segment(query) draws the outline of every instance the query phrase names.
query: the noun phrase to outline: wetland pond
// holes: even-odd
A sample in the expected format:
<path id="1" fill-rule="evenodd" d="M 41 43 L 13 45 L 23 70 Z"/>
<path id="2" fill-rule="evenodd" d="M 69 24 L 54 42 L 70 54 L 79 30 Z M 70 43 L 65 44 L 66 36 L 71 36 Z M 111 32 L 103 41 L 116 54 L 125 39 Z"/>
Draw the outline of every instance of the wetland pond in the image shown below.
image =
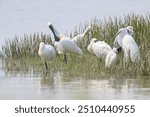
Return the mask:
<path id="1" fill-rule="evenodd" d="M 137 78 L 133 77 L 125 78 L 120 78 L 112 76 L 107 76 L 99 74 L 79 73 L 69 73 L 66 71 L 59 71 L 54 70 L 50 71 L 46 77 L 43 72 L 35 71 L 32 67 L 27 71 L 20 72 L 13 70 L 6 70 L 5 64 L 0 57 L 0 99 L 15 99 L 13 100 L 22 99 L 48 99 L 46 100 L 55 99 L 78 99 L 90 99 L 88 100 L 97 99 L 114 99 L 112 100 L 121 99 L 150 99 L 150 78 Z M 150 11 L 150 6 L 149 8 L 150 0 L 117 0 L 113 1 L 109 0 L 60 0 L 37 0 L 1 0 L 0 3 L 0 22 L 0 50 L 5 41 L 8 38 L 12 39 L 15 35 L 20 36 L 36 32 L 43 32 L 47 34 L 51 34 L 47 26 L 47 23 L 50 19 L 62 33 L 70 32 L 77 26 L 81 23 L 86 22 L 90 22 L 92 18 L 96 17 L 102 19 L 115 16 L 120 17 L 124 15 L 129 13 L 144 14 Z"/>
<path id="2" fill-rule="evenodd" d="M 136 78 L 132 77 L 128 78 L 117 78 L 110 76 L 104 76 L 106 75 L 101 76 L 101 74 L 77 73 L 69 73 L 62 71 L 51 70 L 48 74 L 47 76 L 43 73 L 31 69 L 24 73 L 15 71 L 7 71 L 5 70 L 5 66 L 2 61 L 1 59 L 0 61 L 0 99 L 15 99 L 13 100 L 20 99 L 39 99 L 54 100 L 61 99 L 70 100 L 74 99 L 79 100 L 83 99 L 83 100 L 87 99 L 88 100 L 99 100 L 111 99 L 115 100 L 120 99 L 122 100 L 127 99 L 150 99 L 150 79 L 148 78 Z"/>

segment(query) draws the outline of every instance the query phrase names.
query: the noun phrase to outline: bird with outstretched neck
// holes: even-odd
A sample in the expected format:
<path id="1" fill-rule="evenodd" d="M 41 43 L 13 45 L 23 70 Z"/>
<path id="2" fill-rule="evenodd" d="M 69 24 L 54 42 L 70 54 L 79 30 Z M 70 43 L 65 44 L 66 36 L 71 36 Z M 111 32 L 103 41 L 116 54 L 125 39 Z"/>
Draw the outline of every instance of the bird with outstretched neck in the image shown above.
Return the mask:
<path id="1" fill-rule="evenodd" d="M 77 55 L 82 56 L 83 54 L 82 50 L 81 50 L 75 42 L 71 39 L 69 37 L 61 36 L 59 34 L 50 21 L 49 23 L 48 21 L 48 26 L 52 32 L 54 36 L 55 41 L 54 44 L 58 52 L 58 54 L 63 54 L 64 56 L 64 62 L 67 63 L 67 55 L 68 53 Z"/>

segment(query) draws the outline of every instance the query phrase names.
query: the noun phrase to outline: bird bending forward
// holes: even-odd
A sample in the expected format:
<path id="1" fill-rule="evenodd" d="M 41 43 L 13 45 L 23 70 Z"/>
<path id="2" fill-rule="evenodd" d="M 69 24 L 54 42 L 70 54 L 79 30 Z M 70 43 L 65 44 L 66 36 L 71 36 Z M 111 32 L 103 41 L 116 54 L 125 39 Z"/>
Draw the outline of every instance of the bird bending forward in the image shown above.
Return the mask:
<path id="1" fill-rule="evenodd" d="M 115 65 L 117 60 L 117 54 L 118 52 L 116 48 L 114 48 L 112 49 L 107 43 L 103 41 L 99 41 L 95 38 L 93 38 L 87 48 L 88 51 L 93 54 L 97 57 L 101 59 L 101 58 L 104 59 L 105 59 L 105 67 L 108 67 L 109 68 Z"/>
<path id="2" fill-rule="evenodd" d="M 121 28 L 116 35 L 116 37 L 114 43 L 114 47 L 119 48 L 120 46 L 123 50 L 124 54 L 124 58 L 125 62 L 128 62 L 130 58 L 130 60 L 134 63 L 135 62 L 139 62 L 140 60 L 140 53 L 139 48 L 133 37 L 130 35 L 126 28 Z"/>
<path id="3" fill-rule="evenodd" d="M 81 50 L 75 42 L 68 37 L 63 36 L 59 37 L 61 36 L 59 35 L 55 32 L 56 30 L 52 24 L 53 23 L 48 23 L 48 25 L 53 34 L 55 39 L 55 43 L 54 44 L 58 52 L 58 54 L 63 54 L 64 56 L 64 62 L 67 63 L 67 59 L 66 54 L 68 53 L 77 55 L 82 56 L 83 54 L 82 50 Z"/>
<path id="4" fill-rule="evenodd" d="M 46 70 L 47 72 L 48 68 L 47 62 L 53 60 L 55 58 L 56 54 L 56 52 L 53 46 L 49 45 L 45 45 L 44 42 L 41 42 L 39 46 L 38 54 L 41 58 L 44 63 L 45 63 Z"/>

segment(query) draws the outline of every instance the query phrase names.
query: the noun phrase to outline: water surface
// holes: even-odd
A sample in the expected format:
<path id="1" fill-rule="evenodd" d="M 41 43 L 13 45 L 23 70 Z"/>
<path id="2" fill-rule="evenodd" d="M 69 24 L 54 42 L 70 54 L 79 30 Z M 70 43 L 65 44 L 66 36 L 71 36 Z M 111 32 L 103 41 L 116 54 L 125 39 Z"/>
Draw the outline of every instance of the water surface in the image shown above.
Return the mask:
<path id="1" fill-rule="evenodd" d="M 25 32 L 27 34 L 37 32 L 42 32 L 47 34 L 51 34 L 47 26 L 48 20 L 52 21 L 59 31 L 63 33 L 70 32 L 77 26 L 81 23 L 87 22 L 88 24 L 92 18 L 96 17 L 102 20 L 110 16 L 115 17 L 121 17 L 126 14 L 132 13 L 145 15 L 144 14 L 150 11 L 150 6 L 149 8 L 150 0 L 43 0 L 0 0 L 0 49 L 1 51 L 1 45 L 4 44 L 7 38 L 12 38 L 16 35 L 19 36 L 23 36 Z M 57 71 L 53 71 L 47 76 L 44 75 L 44 73 L 37 72 L 33 72 L 31 67 L 30 72 L 21 73 L 17 71 L 6 71 L 5 66 L 0 59 L 0 99 L 150 99 L 150 82 L 148 78 L 120 78 L 100 76 L 99 74 L 88 76 L 81 74 L 69 74 L 65 72 Z"/>
<path id="2" fill-rule="evenodd" d="M 26 72 L 10 71 L 5 70 L 4 63 L 3 66 L 0 60 L 0 99 L 45 99 L 49 100 L 60 99 L 84 99 L 92 100 L 103 99 L 114 99 L 112 100 L 121 99 L 150 99 L 150 79 L 148 78 L 137 78 L 133 77 L 129 78 L 120 78 L 108 76 L 101 76 L 101 74 L 96 74 L 74 73 L 70 73 L 62 71 L 52 70 L 46 76 L 44 71 L 40 73 L 40 72 L 34 70 L 33 71 L 31 67 L 30 70 Z"/>

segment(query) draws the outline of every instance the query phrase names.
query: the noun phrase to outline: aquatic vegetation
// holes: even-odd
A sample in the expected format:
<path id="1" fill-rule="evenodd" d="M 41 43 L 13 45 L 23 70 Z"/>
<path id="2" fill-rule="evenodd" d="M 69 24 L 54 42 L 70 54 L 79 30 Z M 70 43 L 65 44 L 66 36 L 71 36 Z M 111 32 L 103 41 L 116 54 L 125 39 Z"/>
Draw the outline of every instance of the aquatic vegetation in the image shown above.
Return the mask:
<path id="1" fill-rule="evenodd" d="M 26 35 L 26 34 L 22 37 L 20 37 L 20 38 L 16 36 L 12 39 L 10 39 L 6 40 L 5 45 L 2 47 L 4 51 L 8 58 L 17 58 L 32 57 L 37 57 L 38 55 L 38 53 L 39 43 L 43 41 L 43 42 L 47 43 L 51 43 L 51 40 L 49 36 L 42 33 L 38 34 L 40 33 L 33 33 L 35 34 Z"/>
<path id="2" fill-rule="evenodd" d="M 49 68 L 55 70 L 61 70 L 79 72 L 90 74 L 95 73 L 111 75 L 124 77 L 125 76 L 149 76 L 150 74 L 150 38 L 149 40 L 150 34 L 150 15 L 148 12 L 146 15 L 142 16 L 143 15 L 130 14 L 126 15 L 122 18 L 120 18 L 116 17 L 107 19 L 103 21 L 102 21 L 98 19 L 93 19 L 90 24 L 85 24 L 81 25 L 81 24 L 71 32 L 68 34 L 71 38 L 83 32 L 84 29 L 89 25 L 91 25 L 91 30 L 90 34 L 87 33 L 83 40 L 83 41 L 78 44 L 82 50 L 84 54 L 83 57 L 77 57 L 73 55 L 69 55 L 68 58 L 68 62 L 66 65 L 63 61 L 62 63 L 63 56 L 59 55 L 49 64 Z M 117 65 L 113 68 L 107 69 L 109 68 L 105 68 L 105 61 L 101 61 L 87 51 L 87 47 L 90 42 L 90 39 L 95 38 L 100 39 L 98 40 L 103 40 L 110 45 L 112 45 L 114 40 L 115 35 L 121 27 L 126 27 L 130 25 L 133 26 L 135 34 L 135 40 L 139 46 L 140 51 L 141 55 L 141 59 L 139 63 L 138 64 L 130 62 L 128 64 L 124 64 L 123 59 L 123 53 L 119 54 L 118 57 Z M 18 62 L 21 63 L 19 69 L 20 71 L 24 65 L 22 65 L 23 63 L 28 64 L 27 66 L 32 66 L 38 71 L 43 71 L 43 64 L 38 55 L 38 52 L 39 44 L 41 41 L 52 44 L 50 35 L 48 35 L 41 33 L 34 33 L 36 34 L 26 35 L 24 37 L 18 38 L 17 36 L 12 39 L 8 39 L 3 47 L 3 50 L 6 54 L 8 58 L 5 60 L 6 62 L 6 68 L 10 69 L 14 69 L 15 67 L 11 68 L 11 64 L 15 64 L 19 61 L 24 61 L 22 62 Z M 7 62 L 9 63 L 8 65 Z M 26 64 L 25 67 L 26 68 Z"/>

